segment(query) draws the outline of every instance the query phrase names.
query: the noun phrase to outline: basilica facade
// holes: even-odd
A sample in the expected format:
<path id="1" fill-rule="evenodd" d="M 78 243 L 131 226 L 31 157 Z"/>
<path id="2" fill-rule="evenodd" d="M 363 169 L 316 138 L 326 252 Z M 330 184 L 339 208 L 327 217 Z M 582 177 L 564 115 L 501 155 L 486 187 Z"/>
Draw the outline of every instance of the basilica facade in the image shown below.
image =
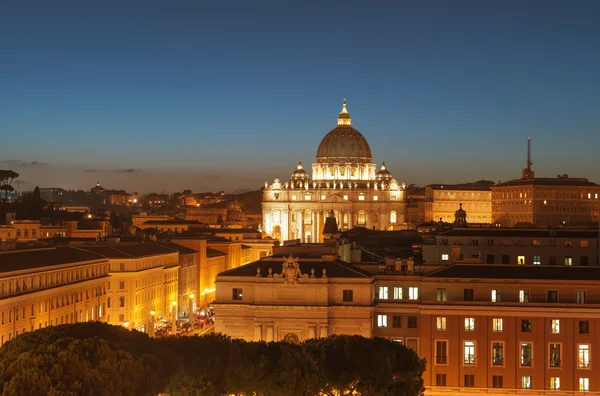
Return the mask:
<path id="1" fill-rule="evenodd" d="M 323 240 L 322 233 L 326 217 L 334 215 L 341 231 L 357 227 L 363 227 L 379 230 L 402 229 L 406 222 L 406 189 L 404 183 L 400 184 L 386 168 L 383 162 L 379 171 L 373 161 L 370 147 L 364 136 L 352 126 L 350 115 L 344 102 L 336 127 L 323 138 L 317 150 L 316 161 L 312 166 L 312 178 L 300 162 L 288 181 L 275 179 L 272 184 L 265 182 L 262 201 L 263 219 L 263 230 L 267 235 L 280 241 L 293 240 L 309 243 L 317 243 Z"/>

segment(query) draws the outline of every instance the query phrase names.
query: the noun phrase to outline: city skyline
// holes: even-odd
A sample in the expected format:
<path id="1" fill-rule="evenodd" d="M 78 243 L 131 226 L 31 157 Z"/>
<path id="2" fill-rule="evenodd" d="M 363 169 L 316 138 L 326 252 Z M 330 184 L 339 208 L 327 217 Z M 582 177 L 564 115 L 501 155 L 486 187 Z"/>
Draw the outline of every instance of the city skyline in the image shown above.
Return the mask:
<path id="1" fill-rule="evenodd" d="M 4 4 L 0 13 L 0 34 L 11 39 L 0 42 L 0 53 L 6 55 L 0 65 L 0 135 L 6 139 L 0 147 L 0 168 L 20 172 L 21 190 L 32 190 L 35 186 L 89 189 L 99 181 L 106 188 L 145 192 L 205 191 L 259 189 L 266 180 L 288 179 L 298 162 L 313 163 L 319 142 L 334 126 L 344 96 L 356 127 L 370 143 L 375 164 L 384 162 L 400 183 L 419 184 L 518 179 L 526 161 L 526 141 L 531 136 L 533 169 L 538 177 L 552 177 L 563 173 L 600 182 L 599 161 L 594 155 L 600 141 L 597 118 L 600 56 L 596 50 L 600 5 L 581 1 L 574 6 L 559 2 L 530 3 L 502 2 L 502 8 L 462 0 L 448 5 L 441 2 L 386 4 L 377 8 L 354 2 L 286 6 L 268 2 L 222 6 L 184 2 L 167 10 L 158 3 L 144 3 L 144 7 L 109 2 L 94 6 L 68 2 L 34 5 Z"/>

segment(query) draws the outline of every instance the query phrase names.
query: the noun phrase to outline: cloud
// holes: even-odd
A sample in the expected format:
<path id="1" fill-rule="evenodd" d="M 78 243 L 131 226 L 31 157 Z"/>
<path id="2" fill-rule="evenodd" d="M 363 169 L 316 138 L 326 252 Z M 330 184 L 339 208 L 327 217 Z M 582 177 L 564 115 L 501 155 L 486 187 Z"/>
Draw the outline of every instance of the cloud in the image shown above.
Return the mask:
<path id="1" fill-rule="evenodd" d="M 92 173 L 97 172 L 100 170 L 96 169 L 87 169 L 82 172 Z"/>
<path id="2" fill-rule="evenodd" d="M 116 171 L 116 172 L 125 173 L 131 173 L 140 172 L 140 169 L 126 168 L 128 169 L 121 169 Z"/>
<path id="3" fill-rule="evenodd" d="M 30 162 L 21 160 L 1 160 L 0 162 L 1 164 L 5 164 L 11 166 L 25 166 L 34 165 L 32 166 L 39 165 L 49 165 L 47 162 L 33 161 Z"/>

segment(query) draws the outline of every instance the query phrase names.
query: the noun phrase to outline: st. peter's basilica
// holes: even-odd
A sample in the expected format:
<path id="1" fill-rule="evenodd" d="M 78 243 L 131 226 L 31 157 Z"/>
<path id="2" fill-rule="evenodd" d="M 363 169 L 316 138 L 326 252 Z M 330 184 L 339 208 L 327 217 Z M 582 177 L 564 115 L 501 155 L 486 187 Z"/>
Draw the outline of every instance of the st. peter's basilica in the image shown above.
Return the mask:
<path id="1" fill-rule="evenodd" d="M 373 161 L 370 147 L 364 136 L 352 126 L 350 115 L 345 102 L 338 118 L 337 126 L 324 137 L 317 150 L 316 161 L 312 166 L 312 179 L 305 170 L 301 161 L 287 182 L 275 179 L 272 184 L 265 183 L 262 202 L 264 233 L 281 241 L 294 240 L 310 243 L 321 242 L 326 217 L 333 214 L 341 231 L 357 227 L 364 227 L 377 230 L 400 229 L 405 223 L 406 190 L 404 184 L 399 184 L 382 162 L 379 172 L 376 165 Z"/>

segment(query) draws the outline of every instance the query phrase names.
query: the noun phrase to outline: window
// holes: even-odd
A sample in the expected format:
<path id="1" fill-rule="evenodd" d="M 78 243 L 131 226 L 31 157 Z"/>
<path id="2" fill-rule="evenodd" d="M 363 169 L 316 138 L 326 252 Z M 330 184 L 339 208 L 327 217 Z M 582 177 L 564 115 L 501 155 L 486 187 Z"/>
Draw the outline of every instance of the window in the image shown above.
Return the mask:
<path id="1" fill-rule="evenodd" d="M 446 288 L 437 288 L 436 291 L 436 300 L 439 301 L 446 301 Z"/>
<path id="2" fill-rule="evenodd" d="M 437 325 L 436 327 L 438 331 L 445 331 L 447 330 L 446 323 L 446 317 L 437 317 Z"/>
<path id="3" fill-rule="evenodd" d="M 486 264 L 494 264 L 494 255 L 492 254 L 487 254 L 486 257 Z"/>
<path id="4" fill-rule="evenodd" d="M 417 287 L 409 287 L 409 300 L 417 300 L 419 297 L 419 288 Z"/>
<path id="5" fill-rule="evenodd" d="M 500 302 L 501 300 L 501 291 L 497 289 L 495 289 L 491 291 L 491 301 L 494 302 Z"/>
<path id="6" fill-rule="evenodd" d="M 464 364 L 467 365 L 471 365 L 475 364 L 475 343 L 472 341 L 464 341 Z"/>
<path id="7" fill-rule="evenodd" d="M 588 344 L 579 344 L 578 347 L 578 368 L 582 369 L 586 369 L 590 368 L 590 345 Z"/>
<path id="8" fill-rule="evenodd" d="M 571 247 L 572 245 L 572 241 L 570 240 L 565 240 L 564 245 L 566 247 Z"/>
<path id="9" fill-rule="evenodd" d="M 560 377 L 550 377 L 550 390 L 560 390 Z"/>
<path id="10" fill-rule="evenodd" d="M 588 265 L 589 261 L 587 256 L 581 256 L 580 259 L 580 265 L 582 266 L 586 266 Z"/>
<path id="11" fill-rule="evenodd" d="M 549 350 L 550 362 L 549 360 L 550 367 L 560 367 L 561 365 L 561 344 L 554 343 L 550 343 L 549 346 Z"/>
<path id="12" fill-rule="evenodd" d="M 125 307 L 125 298 L 126 297 L 123 296 L 119 297 L 119 307 Z"/>
<path id="13" fill-rule="evenodd" d="M 464 319 L 464 323 L 465 331 L 474 331 L 475 325 L 475 319 L 471 317 Z"/>
<path id="14" fill-rule="evenodd" d="M 358 198 L 359 201 L 363 201 L 365 200 L 365 196 L 363 195 L 359 195 Z"/>
<path id="15" fill-rule="evenodd" d="M 353 290 L 343 290 L 343 302 L 352 302 L 353 300 Z"/>
<path id="16" fill-rule="evenodd" d="M 442 341 L 438 340 L 437 342 L 436 340 L 436 365 L 446 365 L 447 363 L 447 341 Z"/>
<path id="17" fill-rule="evenodd" d="M 547 302 L 550 303 L 557 303 L 558 301 L 558 291 L 556 290 L 548 290 L 547 293 Z"/>
<path id="18" fill-rule="evenodd" d="M 493 332 L 502 332 L 503 330 L 503 319 L 501 318 L 495 318 L 492 320 L 492 324 Z"/>
<path id="19" fill-rule="evenodd" d="M 589 332 L 589 320 L 580 320 L 579 323 L 579 333 L 582 334 L 588 334 Z"/>
<path id="20" fill-rule="evenodd" d="M 531 332 L 531 320 L 529 319 L 522 319 L 521 322 L 521 332 Z"/>
<path id="21" fill-rule="evenodd" d="M 292 201 L 296 201 L 297 200 L 297 196 L 296 195 L 292 195 Z"/>
<path id="22" fill-rule="evenodd" d="M 556 265 L 556 256 L 552 255 L 550 255 L 548 259 L 548 264 L 551 265 Z"/>
<path id="23" fill-rule="evenodd" d="M 503 349 L 504 343 L 502 342 L 493 342 L 492 345 L 492 365 L 495 366 L 501 366 L 504 364 L 503 357 Z"/>
<path id="24" fill-rule="evenodd" d="M 474 387 L 474 380 L 475 376 L 472 374 L 465 374 L 464 377 L 464 387 Z"/>
<path id="25" fill-rule="evenodd" d="M 517 264 L 520 265 L 525 265 L 525 256 L 518 256 L 517 259 Z"/>
<path id="26" fill-rule="evenodd" d="M 567 266 L 572 266 L 572 257 L 570 256 L 565 256 L 564 261 L 564 265 Z"/>
<path id="27" fill-rule="evenodd" d="M 378 196 L 376 195 L 374 195 L 373 198 L 374 201 L 378 201 Z"/>
<path id="28" fill-rule="evenodd" d="M 589 392 L 589 378 L 579 378 L 579 391 L 582 392 Z"/>
<path id="29" fill-rule="evenodd" d="M 121 271 L 125 271 L 125 263 L 120 263 L 120 265 L 119 270 Z"/>
<path id="30" fill-rule="evenodd" d="M 442 374 L 438 373 L 437 375 L 436 373 L 436 386 L 446 386 L 446 374 Z"/>
<path id="31" fill-rule="evenodd" d="M 386 286 L 379 286 L 378 289 L 378 299 L 388 299 L 388 287 Z"/>
<path id="32" fill-rule="evenodd" d="M 528 342 L 523 342 L 525 343 L 521 343 L 521 348 L 520 365 L 523 367 L 531 367 L 532 365 L 532 357 L 533 359 L 532 350 L 532 343 Z"/>
<path id="33" fill-rule="evenodd" d="M 521 388 L 524 389 L 531 389 L 531 377 L 529 376 L 522 376 L 521 381 Z"/>
<path id="34" fill-rule="evenodd" d="M 586 291 L 576 291 L 575 294 L 575 299 L 577 304 L 585 304 L 587 299 L 586 300 L 587 293 L 586 295 Z"/>
<path id="35" fill-rule="evenodd" d="M 415 316 L 408 316 L 408 328 L 417 328 L 417 317 Z"/>
<path id="36" fill-rule="evenodd" d="M 474 296 L 474 292 L 473 289 L 464 289 L 464 301 L 473 301 Z"/>
<path id="37" fill-rule="evenodd" d="M 555 320 L 551 320 L 551 333 L 554 334 L 559 334 L 560 332 L 560 320 L 558 319 L 553 319 Z"/>
<path id="38" fill-rule="evenodd" d="M 441 254 L 441 260 L 444 261 L 448 261 L 449 259 L 449 254 L 445 253 L 443 254 Z"/>
<path id="39" fill-rule="evenodd" d="M 394 299 L 400 300 L 403 298 L 402 287 L 394 287 L 393 290 L 394 295 Z"/>
<path id="40" fill-rule="evenodd" d="M 402 326 L 402 316 L 393 316 L 393 327 L 396 328 L 401 328 Z"/>
<path id="41" fill-rule="evenodd" d="M 381 315 L 377 315 L 377 319 L 378 327 L 381 328 L 386 328 L 387 326 L 387 315 L 383 315 L 379 314 Z"/>
<path id="42" fill-rule="evenodd" d="M 492 379 L 492 387 L 495 388 L 502 388 L 503 386 L 503 377 L 501 376 L 493 376 Z"/>
<path id="43" fill-rule="evenodd" d="M 510 264 L 510 255 L 502 255 L 502 264 Z"/>
<path id="44" fill-rule="evenodd" d="M 533 258 L 533 264 L 536 265 L 540 265 L 541 263 L 541 256 L 537 255 L 536 254 Z"/>
<path id="45" fill-rule="evenodd" d="M 242 300 L 243 296 L 243 292 L 242 288 L 233 288 L 232 291 L 232 299 L 235 300 Z"/>
<path id="46" fill-rule="evenodd" d="M 119 288 L 121 289 L 125 289 L 125 283 L 124 281 L 120 281 L 119 284 Z"/>
<path id="47" fill-rule="evenodd" d="M 529 302 L 529 290 L 528 290 L 523 289 L 519 290 L 519 302 L 524 303 Z"/>
<path id="48" fill-rule="evenodd" d="M 397 215 L 396 211 L 391 211 L 390 214 L 390 223 L 395 224 L 397 221 Z"/>

